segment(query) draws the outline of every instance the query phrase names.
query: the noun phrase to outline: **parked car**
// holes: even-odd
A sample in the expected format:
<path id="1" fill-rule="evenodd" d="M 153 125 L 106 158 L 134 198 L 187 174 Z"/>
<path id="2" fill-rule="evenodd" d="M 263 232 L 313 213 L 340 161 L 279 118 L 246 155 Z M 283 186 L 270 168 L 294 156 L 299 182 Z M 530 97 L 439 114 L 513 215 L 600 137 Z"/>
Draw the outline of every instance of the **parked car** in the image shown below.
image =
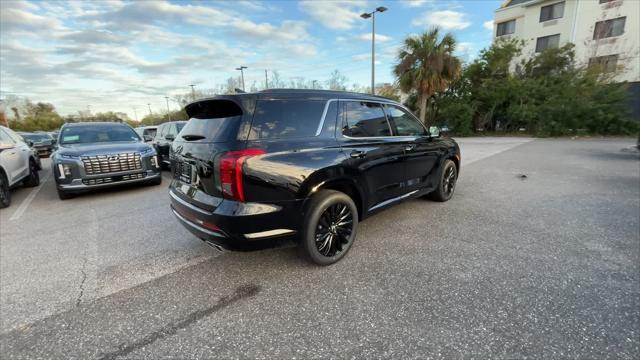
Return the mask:
<path id="1" fill-rule="evenodd" d="M 39 157 L 49 157 L 53 151 L 53 147 L 54 143 L 49 135 L 45 133 L 39 133 L 19 132 L 18 134 L 31 143 L 33 148 L 36 150 Z"/>
<path id="2" fill-rule="evenodd" d="M 137 127 L 134 129 L 142 139 L 146 142 L 151 142 L 155 136 L 157 132 L 157 127 L 155 126 L 140 126 L 142 127 Z"/>
<path id="3" fill-rule="evenodd" d="M 218 248 L 234 250 L 249 250 L 271 246 L 287 238 L 296 240 L 303 253 L 312 261 L 321 265 L 331 264 L 341 259 L 350 249 L 355 239 L 358 223 L 369 216 L 402 200 L 424 196 L 439 201 L 447 201 L 452 197 L 460 169 L 460 150 L 455 140 L 440 137 L 437 128 L 428 129 L 401 104 L 382 97 L 343 92 L 302 90 L 269 90 L 258 93 L 227 95 L 200 100 L 187 105 L 185 109 L 190 119 L 172 144 L 172 164 L 173 180 L 169 189 L 172 211 L 184 226 L 199 238 Z"/>
<path id="4" fill-rule="evenodd" d="M 132 183 L 150 183 L 156 185 L 161 184 L 161 175 L 155 150 L 152 146 L 145 144 L 133 129 L 126 124 L 107 122 L 92 122 L 88 123 L 69 123 L 64 125 L 60 131 L 58 149 L 52 154 L 52 168 L 59 198 L 63 200 L 72 197 L 75 193 L 87 191 L 92 189 Z"/>
<path id="5" fill-rule="evenodd" d="M 170 152 L 171 146 L 174 140 L 186 123 L 186 121 L 173 121 L 161 124 L 157 127 L 157 131 L 152 143 L 158 154 L 161 167 L 166 169 L 170 164 Z"/>
<path id="6" fill-rule="evenodd" d="M 40 159 L 31 147 L 25 141 L 21 136 L 4 126 L 0 126 L 0 208 L 5 208 L 9 206 L 11 202 L 11 198 L 10 189 L 20 183 L 27 187 L 33 187 L 38 186 L 40 182 L 39 173 L 41 169 Z"/>

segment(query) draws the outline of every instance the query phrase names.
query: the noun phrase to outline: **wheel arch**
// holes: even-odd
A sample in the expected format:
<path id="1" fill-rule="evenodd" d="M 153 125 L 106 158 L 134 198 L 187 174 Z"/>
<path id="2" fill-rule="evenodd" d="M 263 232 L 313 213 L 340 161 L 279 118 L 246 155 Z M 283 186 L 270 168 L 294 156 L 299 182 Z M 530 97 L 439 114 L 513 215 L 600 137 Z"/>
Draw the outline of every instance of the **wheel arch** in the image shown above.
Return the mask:
<path id="1" fill-rule="evenodd" d="M 321 190 L 333 190 L 342 192 L 351 198 L 355 204 L 358 212 L 358 219 L 362 219 L 366 214 L 364 203 L 365 199 L 360 188 L 353 179 L 345 177 L 335 178 L 327 179 L 316 184 L 315 186 L 311 187 L 306 197 L 305 204 L 316 193 Z"/>

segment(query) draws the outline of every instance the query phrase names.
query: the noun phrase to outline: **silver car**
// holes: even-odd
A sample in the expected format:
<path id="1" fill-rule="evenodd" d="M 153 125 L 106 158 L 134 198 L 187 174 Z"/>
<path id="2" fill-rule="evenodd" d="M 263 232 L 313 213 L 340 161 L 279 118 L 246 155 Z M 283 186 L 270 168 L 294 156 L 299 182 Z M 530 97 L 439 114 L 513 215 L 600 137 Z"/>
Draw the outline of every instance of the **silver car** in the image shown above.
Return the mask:
<path id="1" fill-rule="evenodd" d="M 0 126 L 0 208 L 6 208 L 11 204 L 10 189 L 21 182 L 27 187 L 34 187 L 39 185 L 40 181 L 38 170 L 41 170 L 41 166 L 40 159 L 31 147 L 21 136 L 4 126 Z"/>

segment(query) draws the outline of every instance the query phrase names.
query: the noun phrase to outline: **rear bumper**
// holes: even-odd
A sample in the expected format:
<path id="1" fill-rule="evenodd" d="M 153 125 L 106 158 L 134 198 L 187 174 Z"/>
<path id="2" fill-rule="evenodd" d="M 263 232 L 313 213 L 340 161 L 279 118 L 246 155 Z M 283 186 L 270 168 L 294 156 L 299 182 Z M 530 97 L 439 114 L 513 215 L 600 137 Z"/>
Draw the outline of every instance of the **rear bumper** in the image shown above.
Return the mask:
<path id="1" fill-rule="evenodd" d="M 227 250 L 238 251 L 250 251 L 274 247 L 292 241 L 298 232 L 302 216 L 302 201 L 294 201 L 275 204 L 243 203 L 227 200 L 221 200 L 219 205 L 212 212 L 196 206 L 189 202 L 185 195 L 170 187 L 171 208 L 177 219 L 194 235 L 204 241 Z"/>

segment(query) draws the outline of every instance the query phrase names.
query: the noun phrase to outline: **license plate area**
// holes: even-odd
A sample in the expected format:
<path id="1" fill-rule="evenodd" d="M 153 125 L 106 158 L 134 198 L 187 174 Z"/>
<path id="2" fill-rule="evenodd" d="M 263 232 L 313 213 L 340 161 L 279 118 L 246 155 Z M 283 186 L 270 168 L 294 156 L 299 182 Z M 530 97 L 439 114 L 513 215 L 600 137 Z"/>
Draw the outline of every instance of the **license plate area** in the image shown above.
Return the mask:
<path id="1" fill-rule="evenodd" d="M 192 165 L 185 162 L 180 162 L 178 167 L 176 171 L 175 177 L 184 183 L 189 184 L 191 184 L 193 179 L 192 173 L 193 169 Z"/>

